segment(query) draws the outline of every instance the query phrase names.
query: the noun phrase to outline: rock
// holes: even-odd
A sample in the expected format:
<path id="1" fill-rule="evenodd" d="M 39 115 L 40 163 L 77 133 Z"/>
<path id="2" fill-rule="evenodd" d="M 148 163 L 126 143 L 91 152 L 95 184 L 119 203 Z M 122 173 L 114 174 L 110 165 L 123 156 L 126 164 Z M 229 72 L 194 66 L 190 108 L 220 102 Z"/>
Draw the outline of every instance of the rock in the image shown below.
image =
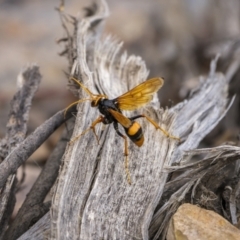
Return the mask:
<path id="1" fill-rule="evenodd" d="M 212 211 L 203 209 L 195 205 L 187 204 L 183 204 L 172 217 L 167 234 L 167 240 L 216 240 L 224 239 L 231 240 L 240 240 L 240 230 L 235 227 L 222 217 L 216 213 Z"/>

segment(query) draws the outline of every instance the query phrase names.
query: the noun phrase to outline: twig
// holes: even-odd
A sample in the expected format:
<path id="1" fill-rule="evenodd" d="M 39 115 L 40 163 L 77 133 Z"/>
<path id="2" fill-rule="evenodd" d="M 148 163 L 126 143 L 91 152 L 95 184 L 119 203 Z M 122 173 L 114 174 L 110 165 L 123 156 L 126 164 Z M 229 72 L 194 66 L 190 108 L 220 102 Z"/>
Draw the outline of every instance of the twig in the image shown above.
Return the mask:
<path id="1" fill-rule="evenodd" d="M 49 201 L 45 203 L 40 203 L 36 205 L 30 206 L 28 206 L 28 211 L 25 212 L 22 221 L 23 219 L 23 222 L 19 221 L 15 223 L 17 224 L 11 225 L 15 227 L 8 228 L 3 238 L 4 239 L 16 239 L 19 237 L 28 229 L 42 217 L 48 212 L 51 206 L 51 201 Z"/>
<path id="2" fill-rule="evenodd" d="M 34 95 L 40 83 L 41 77 L 38 66 L 31 66 L 26 69 L 20 73 L 17 80 L 18 90 L 14 96 L 11 102 L 11 108 L 9 114 L 9 119 L 8 119 L 6 136 L 1 140 L 0 145 L 0 162 L 21 142 L 22 142 L 25 137 L 27 129 L 27 125 L 31 103 Z M 1 189 L 0 198 L 0 228 L 1 230 L 0 235 L 0 239 L 5 229 L 7 227 L 8 221 L 12 213 L 14 207 L 15 201 L 15 192 L 16 184 L 15 175 L 8 175 L 6 181 L 5 187 Z"/>
<path id="3" fill-rule="evenodd" d="M 36 223 L 26 232 L 20 237 L 19 236 L 18 240 L 30 240 L 28 239 L 41 240 L 50 239 L 50 231 L 49 227 L 51 222 L 50 221 L 50 212 L 48 212 Z"/>
<path id="4" fill-rule="evenodd" d="M 5 239 L 16 239 L 24 233 L 28 229 L 39 219 L 44 215 L 49 208 L 51 204 L 50 203 L 47 209 L 43 203 L 43 202 L 47 194 L 53 185 L 57 178 L 61 162 L 62 157 L 64 153 L 68 140 L 71 135 L 72 131 L 65 130 L 61 138 L 56 147 L 50 156 L 39 176 L 32 188 L 28 194 L 23 204 L 19 210 L 13 222 L 9 227 L 5 235 L 4 234 Z"/>
<path id="5" fill-rule="evenodd" d="M 76 110 L 76 106 L 73 106 L 73 107 L 69 109 L 65 118 L 64 115 L 65 110 L 62 110 L 58 112 L 40 126 L 31 134 L 16 148 L 12 151 L 0 165 L 0 187 L 1 189 L 4 185 L 9 175 L 15 173 L 19 166 L 30 157 L 33 152 L 56 130 L 59 126 L 71 117 L 72 117 L 72 112 Z"/>
<path id="6" fill-rule="evenodd" d="M 32 100 L 33 97 L 40 83 L 41 77 L 38 66 L 33 66 L 26 69 L 21 73 L 19 74 L 17 84 L 19 89 L 12 99 L 11 103 L 11 107 L 9 115 L 9 119 L 7 125 L 7 129 L 6 136 L 1 140 L 0 145 L 0 160 L 2 161 L 16 145 L 24 139 L 27 130 L 27 126 L 28 116 Z"/>

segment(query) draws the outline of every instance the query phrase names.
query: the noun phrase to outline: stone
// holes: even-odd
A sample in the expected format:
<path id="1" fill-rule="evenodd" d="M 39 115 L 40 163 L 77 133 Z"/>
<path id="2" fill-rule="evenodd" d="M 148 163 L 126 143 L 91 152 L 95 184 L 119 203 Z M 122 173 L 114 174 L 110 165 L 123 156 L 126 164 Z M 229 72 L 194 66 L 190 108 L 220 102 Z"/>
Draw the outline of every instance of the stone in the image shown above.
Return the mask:
<path id="1" fill-rule="evenodd" d="M 169 228 L 167 234 L 167 240 L 218 240 L 222 239 L 233 240 L 240 240 L 240 230 L 235 227 L 225 219 L 221 216 L 213 211 L 203 209 L 195 205 L 189 204 L 184 204 L 179 207 L 177 211 L 173 216 L 170 222 Z"/>

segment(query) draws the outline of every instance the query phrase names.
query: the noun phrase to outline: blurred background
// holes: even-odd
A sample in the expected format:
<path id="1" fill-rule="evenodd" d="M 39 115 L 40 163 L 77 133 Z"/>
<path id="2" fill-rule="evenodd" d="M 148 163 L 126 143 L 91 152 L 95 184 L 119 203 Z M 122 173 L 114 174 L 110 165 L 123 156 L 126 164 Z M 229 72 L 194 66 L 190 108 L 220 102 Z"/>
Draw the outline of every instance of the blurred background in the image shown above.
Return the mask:
<path id="1" fill-rule="evenodd" d="M 188 97 L 189 93 L 199 85 L 199 76 L 208 75 L 210 63 L 217 53 L 222 53 L 219 61 L 217 70 L 231 75 L 231 80 L 229 92 L 229 98 L 236 94 L 236 99 L 226 116 L 221 122 L 201 143 L 201 147 L 212 147 L 228 142 L 238 143 L 240 123 L 240 103 L 239 99 L 240 85 L 239 75 L 240 57 L 239 53 L 240 45 L 240 0 L 153 0 L 149 1 L 139 0 L 107 0 L 110 11 L 110 16 L 106 21 L 105 34 L 110 33 L 124 42 L 124 48 L 128 53 L 141 56 L 145 60 L 150 73 L 149 77 L 160 76 L 165 78 L 165 86 L 158 92 L 162 107 L 170 107 Z M 64 108 L 75 99 L 67 88 L 67 80 L 63 72 L 68 70 L 68 60 L 59 56 L 64 47 L 56 41 L 65 36 L 63 31 L 58 13 L 55 8 L 59 6 L 59 0 L 46 1 L 36 0 L 0 0 L 0 134 L 0 138 L 4 137 L 8 114 L 10 101 L 16 91 L 16 82 L 17 76 L 22 69 L 32 63 L 37 63 L 43 76 L 42 82 L 33 102 L 31 110 L 28 131 L 29 133 L 59 110 Z M 18 208 L 32 184 L 40 172 L 43 165 L 59 138 L 61 129 L 54 133 L 29 160 L 25 167 L 26 177 L 18 196 Z M 88 6 L 90 1 L 84 0 L 65 0 L 65 11 L 75 16 L 84 13 L 83 8 Z M 21 178 L 22 169 L 18 173 Z"/>

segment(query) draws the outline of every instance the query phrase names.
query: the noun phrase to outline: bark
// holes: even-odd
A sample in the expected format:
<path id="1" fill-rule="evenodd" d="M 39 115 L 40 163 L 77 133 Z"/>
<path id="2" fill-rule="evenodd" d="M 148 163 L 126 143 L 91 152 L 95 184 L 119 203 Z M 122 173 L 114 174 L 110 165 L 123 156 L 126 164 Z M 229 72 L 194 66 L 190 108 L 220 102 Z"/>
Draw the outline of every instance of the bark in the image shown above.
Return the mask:
<path id="1" fill-rule="evenodd" d="M 165 239 L 166 232 L 171 216 L 182 202 L 192 202 L 210 207 L 215 207 L 217 211 L 221 211 L 220 206 L 222 198 L 218 193 L 222 187 L 222 183 L 231 180 L 239 158 L 239 147 L 227 145 L 209 149 L 196 149 L 201 141 L 219 122 L 225 115 L 233 100 L 228 100 L 228 85 L 234 70 L 227 72 L 227 78 L 224 73 L 216 72 L 216 68 L 218 57 L 212 61 L 209 73 L 206 77 L 199 78 L 199 86 L 193 91 L 189 97 L 170 109 L 161 109 L 157 94 L 147 106 L 132 112 L 123 112 L 127 117 L 144 114 L 151 118 L 172 135 L 180 137 L 180 142 L 165 136 L 161 131 L 157 130 L 145 119 L 139 120 L 144 132 L 144 145 L 139 148 L 128 140 L 129 154 L 129 168 L 132 181 L 131 186 L 127 181 L 124 165 L 124 142 L 117 134 L 112 125 L 103 126 L 99 124 L 96 128 L 97 135 L 101 138 L 99 144 L 91 130 L 76 141 L 67 145 L 58 177 L 53 190 L 52 204 L 50 210 L 26 232 L 18 239 L 94 239 Z M 104 20 L 108 15 L 108 7 L 105 1 L 101 0 L 89 7 L 86 16 L 81 19 L 65 14 L 60 7 L 60 14 L 67 38 L 65 48 L 62 54 L 68 58 L 70 67 L 70 76 L 75 76 L 92 92 L 98 94 L 106 94 L 110 100 L 119 96 L 147 79 L 148 71 L 144 62 L 139 56 L 129 56 L 121 50 L 122 44 L 112 37 L 101 36 Z M 91 107 L 90 102 L 86 101 L 79 104 L 72 139 L 87 129 L 100 114 L 98 109 Z M 7 175 L 15 171 L 15 162 L 22 163 L 29 154 L 36 148 L 36 143 L 32 149 L 11 153 L 5 160 L 9 168 Z M 239 184 L 236 183 L 231 198 L 230 210 L 232 219 L 236 222 L 237 208 L 237 195 L 239 195 Z M 72 83 L 71 89 L 75 94 L 77 88 L 80 99 L 89 97 L 82 89 L 78 90 L 77 85 Z M 202 198 L 209 195 L 216 196 L 215 202 L 211 203 L 209 199 L 204 203 Z M 0 167 L 0 184 L 4 184 L 6 178 Z M 68 28 L 67 24 L 73 24 L 74 28 L 72 32 Z M 59 117 L 62 122 L 63 112 L 58 112 Z M 23 142 L 32 142 L 30 137 Z M 194 160 L 195 155 L 199 155 L 198 160 Z M 53 132 L 55 127 L 50 127 Z M 26 211 L 26 206 L 24 211 L 19 216 Z"/>

